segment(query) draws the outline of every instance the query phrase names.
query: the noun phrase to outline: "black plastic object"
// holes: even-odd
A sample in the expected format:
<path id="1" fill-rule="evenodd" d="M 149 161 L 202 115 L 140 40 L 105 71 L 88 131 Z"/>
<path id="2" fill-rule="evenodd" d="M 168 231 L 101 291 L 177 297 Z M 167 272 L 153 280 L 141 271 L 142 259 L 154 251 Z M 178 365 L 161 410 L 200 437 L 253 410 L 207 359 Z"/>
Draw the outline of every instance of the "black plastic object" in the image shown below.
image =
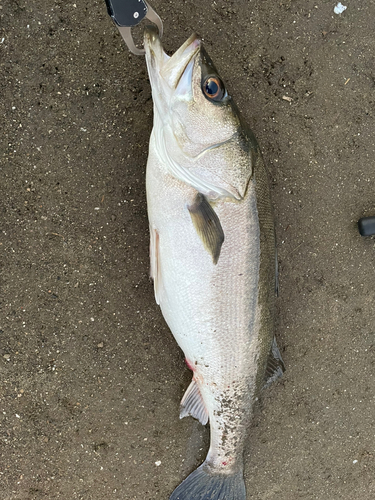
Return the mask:
<path id="1" fill-rule="evenodd" d="M 358 225 L 359 231 L 362 236 L 370 236 L 375 235 L 375 216 L 371 216 L 373 217 L 368 217 L 362 218 L 358 221 Z"/>
<path id="2" fill-rule="evenodd" d="M 108 12 L 110 16 L 118 26 L 123 27 L 130 27 L 135 26 L 140 23 L 147 13 L 147 3 L 143 0 L 105 0 L 106 2 Z"/>

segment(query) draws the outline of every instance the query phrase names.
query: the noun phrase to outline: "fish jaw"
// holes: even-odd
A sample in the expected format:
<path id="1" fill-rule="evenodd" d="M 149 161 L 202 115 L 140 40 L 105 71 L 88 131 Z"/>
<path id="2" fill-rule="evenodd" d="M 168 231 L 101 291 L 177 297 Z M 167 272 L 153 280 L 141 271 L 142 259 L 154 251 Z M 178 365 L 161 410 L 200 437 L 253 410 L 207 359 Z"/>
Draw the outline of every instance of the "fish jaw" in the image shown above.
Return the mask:
<path id="1" fill-rule="evenodd" d="M 153 99 L 155 106 L 155 110 L 163 121 L 170 115 L 171 107 L 174 101 L 179 99 L 188 101 L 193 99 L 192 84 L 192 76 L 194 60 L 200 49 L 201 41 L 196 34 L 192 34 L 186 41 L 171 57 L 166 54 L 162 46 L 160 38 L 157 29 L 151 26 L 146 28 L 144 35 L 144 43 L 146 54 L 146 61 L 152 89 L 153 91 Z"/>

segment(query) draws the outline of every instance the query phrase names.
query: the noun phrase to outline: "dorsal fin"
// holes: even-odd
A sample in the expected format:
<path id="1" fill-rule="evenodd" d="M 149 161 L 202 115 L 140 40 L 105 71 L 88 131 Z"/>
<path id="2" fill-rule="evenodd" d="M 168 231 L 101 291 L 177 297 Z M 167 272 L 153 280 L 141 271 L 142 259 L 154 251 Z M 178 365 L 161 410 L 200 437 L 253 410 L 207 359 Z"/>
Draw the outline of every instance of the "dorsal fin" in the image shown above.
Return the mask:
<path id="1" fill-rule="evenodd" d="M 276 338 L 274 337 L 268 359 L 266 369 L 264 383 L 264 388 L 269 386 L 273 382 L 283 375 L 282 374 L 285 370 L 285 366 L 280 353 L 279 349 L 277 345 Z"/>

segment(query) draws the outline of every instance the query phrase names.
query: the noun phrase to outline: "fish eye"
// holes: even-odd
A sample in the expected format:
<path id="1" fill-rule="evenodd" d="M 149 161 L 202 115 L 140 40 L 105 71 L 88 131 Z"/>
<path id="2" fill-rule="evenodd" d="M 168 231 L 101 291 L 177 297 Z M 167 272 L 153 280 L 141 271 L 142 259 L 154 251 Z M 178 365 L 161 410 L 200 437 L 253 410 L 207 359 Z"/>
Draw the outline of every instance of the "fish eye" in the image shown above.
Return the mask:
<path id="1" fill-rule="evenodd" d="M 223 83 L 218 76 L 208 76 L 204 81 L 202 85 L 202 89 L 205 96 L 210 100 L 217 102 L 222 100 L 225 95 L 225 88 Z"/>

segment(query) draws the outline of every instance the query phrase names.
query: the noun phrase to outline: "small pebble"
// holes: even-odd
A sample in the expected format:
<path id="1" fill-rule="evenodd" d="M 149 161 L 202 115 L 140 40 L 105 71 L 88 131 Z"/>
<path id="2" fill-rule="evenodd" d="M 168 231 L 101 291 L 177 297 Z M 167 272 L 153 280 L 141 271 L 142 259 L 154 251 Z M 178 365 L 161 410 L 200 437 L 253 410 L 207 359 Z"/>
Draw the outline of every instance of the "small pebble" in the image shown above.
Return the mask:
<path id="1" fill-rule="evenodd" d="M 342 14 L 347 8 L 347 6 L 342 5 L 340 1 L 334 8 L 334 13 L 337 14 Z"/>
<path id="2" fill-rule="evenodd" d="M 161 465 L 161 461 L 156 461 L 155 464 L 156 466 L 160 466 Z"/>

